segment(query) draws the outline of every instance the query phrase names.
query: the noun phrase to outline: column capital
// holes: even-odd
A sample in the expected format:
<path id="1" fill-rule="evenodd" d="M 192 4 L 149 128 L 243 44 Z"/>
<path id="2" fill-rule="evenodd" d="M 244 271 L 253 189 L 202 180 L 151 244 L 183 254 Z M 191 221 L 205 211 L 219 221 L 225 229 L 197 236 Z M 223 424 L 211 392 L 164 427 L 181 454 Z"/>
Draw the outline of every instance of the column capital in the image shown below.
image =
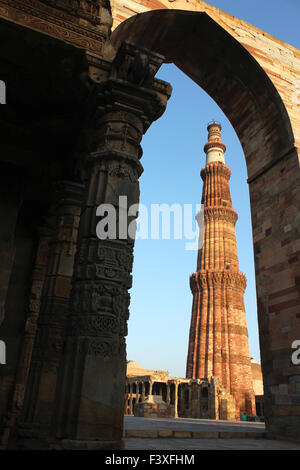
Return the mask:
<path id="1" fill-rule="evenodd" d="M 108 83 L 121 86 L 123 85 L 122 91 L 130 91 L 130 95 L 135 94 L 134 105 L 131 110 L 137 112 L 138 106 L 142 104 L 142 108 L 145 112 L 143 116 L 144 132 L 145 132 L 153 120 L 157 119 L 164 112 L 167 101 L 171 97 L 172 88 L 170 84 L 154 77 L 164 61 L 164 56 L 126 41 L 124 41 L 119 48 L 115 57 L 112 63 L 111 71 Z M 140 104 L 137 100 L 141 99 L 143 102 L 148 95 L 151 100 L 151 106 L 145 106 L 146 102 Z M 152 99 L 156 97 L 157 101 Z"/>
<path id="2" fill-rule="evenodd" d="M 162 56 L 146 49 L 138 47 L 125 41 L 120 47 L 112 63 L 109 77 L 106 81 L 99 83 L 94 83 L 91 89 L 86 108 L 87 122 L 86 143 L 91 155 L 90 160 L 109 159 L 116 158 L 123 159 L 128 153 L 131 157 L 136 156 L 139 160 L 142 155 L 140 144 L 142 136 L 153 122 L 161 116 L 165 110 L 167 102 L 171 95 L 171 85 L 154 77 L 164 60 Z"/>

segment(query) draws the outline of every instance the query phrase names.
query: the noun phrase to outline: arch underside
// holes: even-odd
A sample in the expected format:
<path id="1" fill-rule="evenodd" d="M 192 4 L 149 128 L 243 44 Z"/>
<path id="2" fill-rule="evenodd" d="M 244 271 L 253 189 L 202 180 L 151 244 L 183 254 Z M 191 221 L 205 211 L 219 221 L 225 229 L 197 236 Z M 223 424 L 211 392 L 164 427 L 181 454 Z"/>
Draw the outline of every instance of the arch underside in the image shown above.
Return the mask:
<path id="1" fill-rule="evenodd" d="M 281 98 L 271 80 L 258 63 L 241 44 L 205 13 L 179 10 L 157 10 L 136 15 L 121 23 L 112 34 L 111 41 L 116 50 L 124 40 L 125 40 L 163 55 L 166 63 L 173 63 L 210 95 L 226 115 L 237 133 L 245 154 L 249 181 L 255 177 L 294 149 L 294 138 L 289 117 Z"/>

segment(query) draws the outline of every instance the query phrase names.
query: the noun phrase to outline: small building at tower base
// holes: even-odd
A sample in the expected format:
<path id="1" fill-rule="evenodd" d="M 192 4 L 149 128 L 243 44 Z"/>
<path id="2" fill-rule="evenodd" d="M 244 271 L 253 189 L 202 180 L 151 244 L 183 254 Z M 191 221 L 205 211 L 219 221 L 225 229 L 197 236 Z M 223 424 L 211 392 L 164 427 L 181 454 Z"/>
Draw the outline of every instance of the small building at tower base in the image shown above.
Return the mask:
<path id="1" fill-rule="evenodd" d="M 143 369 L 136 361 L 129 361 L 127 365 L 127 369 L 125 399 L 125 414 L 139 417 L 154 418 L 192 418 L 205 419 L 228 420 L 232 421 L 236 420 L 236 404 L 234 396 L 229 393 L 222 385 L 217 377 L 213 377 L 201 379 L 193 379 L 169 376 L 168 371 L 162 371 Z M 259 419 L 255 416 L 248 416 L 247 419 Z"/>

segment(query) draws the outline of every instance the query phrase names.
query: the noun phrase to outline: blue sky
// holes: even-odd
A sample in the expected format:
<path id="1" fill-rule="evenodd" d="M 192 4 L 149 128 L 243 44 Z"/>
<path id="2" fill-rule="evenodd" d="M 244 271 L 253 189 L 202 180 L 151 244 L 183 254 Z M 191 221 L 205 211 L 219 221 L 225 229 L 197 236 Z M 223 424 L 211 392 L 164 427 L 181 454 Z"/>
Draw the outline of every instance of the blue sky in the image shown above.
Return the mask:
<path id="1" fill-rule="evenodd" d="M 247 277 L 247 287 L 245 295 L 245 305 L 249 336 L 250 354 L 256 361 L 260 362 L 252 234 L 246 167 L 242 148 L 233 128 L 219 107 L 203 90 L 173 65 L 165 64 L 158 73 L 157 77 L 170 82 L 173 88 L 173 93 L 164 115 L 150 127 L 142 142 L 144 172 L 140 179 L 141 191 L 141 202 L 148 207 L 152 204 L 191 204 L 195 207 L 201 201 L 202 189 L 200 170 L 205 164 L 204 144 L 207 140 L 207 123 L 214 118 L 222 124 L 222 136 L 227 148 L 225 156 L 227 165 L 231 168 L 232 174 L 230 184 L 233 206 L 239 215 L 236 230 L 240 269 Z M 169 371 L 170 375 L 184 377 L 185 371 L 192 301 L 192 296 L 189 285 L 189 277 L 196 269 L 197 252 L 185 250 L 185 240 L 140 240 L 136 241 L 131 295 L 130 318 L 128 323 L 127 350 L 127 359 L 138 361 L 144 368 Z M 299 27 L 300 5 L 299 0 L 253 0 L 249 2 L 238 0 L 215 0 L 208 3 L 244 20 L 290 44 L 300 48 L 300 34 Z"/>

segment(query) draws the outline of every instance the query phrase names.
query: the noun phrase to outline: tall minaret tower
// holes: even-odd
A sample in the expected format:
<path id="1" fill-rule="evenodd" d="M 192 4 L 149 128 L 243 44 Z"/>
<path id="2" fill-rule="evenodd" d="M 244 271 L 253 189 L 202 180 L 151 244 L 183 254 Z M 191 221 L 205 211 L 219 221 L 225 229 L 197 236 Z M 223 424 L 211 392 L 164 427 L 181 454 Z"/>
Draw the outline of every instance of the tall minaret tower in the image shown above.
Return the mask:
<path id="1" fill-rule="evenodd" d="M 197 271 L 190 278 L 190 284 L 193 296 L 193 302 L 190 329 L 186 376 L 190 378 L 207 378 L 213 376 L 218 377 L 223 385 L 236 399 L 237 409 L 236 417 L 240 420 L 240 412 L 255 414 L 255 404 L 251 366 L 245 310 L 243 297 L 246 286 L 246 276 L 239 271 L 239 267 L 235 231 L 235 225 L 238 218 L 237 213 L 233 210 L 230 193 L 229 182 L 231 171 L 225 164 L 224 155 L 226 148 L 221 138 L 221 125 L 214 122 L 208 126 L 208 141 L 203 148 L 206 154 L 206 164 L 200 173 L 203 183 L 202 203 L 204 207 L 204 242 L 202 248 L 198 250 Z"/>

